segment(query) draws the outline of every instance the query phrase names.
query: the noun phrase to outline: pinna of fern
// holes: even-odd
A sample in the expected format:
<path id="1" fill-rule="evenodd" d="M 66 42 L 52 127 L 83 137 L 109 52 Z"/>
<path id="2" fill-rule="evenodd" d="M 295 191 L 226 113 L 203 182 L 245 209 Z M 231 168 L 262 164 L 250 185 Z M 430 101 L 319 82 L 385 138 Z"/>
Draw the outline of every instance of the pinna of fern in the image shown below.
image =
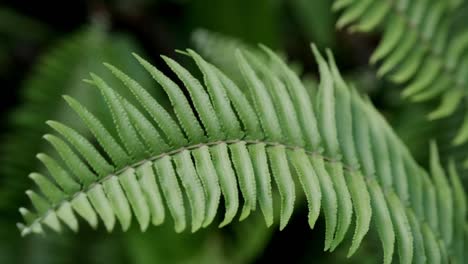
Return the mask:
<path id="1" fill-rule="evenodd" d="M 91 226 L 97 227 L 99 217 L 108 231 L 112 231 L 117 221 L 127 230 L 134 214 L 142 230 L 166 221 L 166 208 L 178 233 L 187 229 L 189 218 L 192 233 L 214 222 L 222 196 L 225 204 L 224 218 L 218 226 L 230 224 L 237 215 L 241 221 L 259 206 L 268 227 L 274 223 L 273 194 L 278 191 L 280 199 L 280 229 L 285 228 L 293 212 L 296 194 L 296 184 L 300 186 L 308 202 L 308 224 L 313 228 L 321 211 L 325 218 L 325 250 L 333 251 L 348 234 L 354 214 L 355 229 L 349 255 L 355 253 L 373 222 L 382 243 L 385 263 L 391 263 L 397 246 L 401 263 L 463 261 L 463 229 L 466 209 L 464 193 L 453 165 L 449 169 L 449 179 L 440 165 L 435 144 L 431 148 L 431 176 L 418 166 L 405 147 L 373 106 L 348 87 L 341 77 L 330 52 L 327 60 L 312 46 L 319 67 L 321 80 L 318 93 L 308 93 L 297 76 L 274 52 L 262 46 L 262 50 L 274 67 L 275 72 L 249 51 L 236 50 L 236 61 L 247 89 L 242 89 L 220 70 L 191 50 L 184 53 L 193 59 L 203 75 L 203 84 L 174 60 L 164 56 L 164 60 L 184 85 L 181 87 L 144 59 L 134 55 L 143 67 L 163 88 L 173 107 L 167 110 L 137 82 L 112 65 L 105 65 L 134 95 L 135 103 L 120 95 L 98 76 L 93 74 L 88 82 L 99 89 L 113 119 L 117 137 L 94 115 L 73 98 L 65 96 L 66 100 L 88 127 L 99 147 L 65 124 L 53 121 L 46 122 L 61 136 L 47 134 L 43 137 L 57 150 L 62 162 L 44 154 L 37 154 L 50 173 L 51 178 L 34 172 L 30 175 L 44 196 L 35 191 L 26 191 L 36 211 L 20 208 L 26 224 L 18 224 L 22 234 L 43 232 L 43 225 L 60 232 L 63 228 L 61 222 L 75 231 L 79 229 L 75 213 L 83 217 Z"/>

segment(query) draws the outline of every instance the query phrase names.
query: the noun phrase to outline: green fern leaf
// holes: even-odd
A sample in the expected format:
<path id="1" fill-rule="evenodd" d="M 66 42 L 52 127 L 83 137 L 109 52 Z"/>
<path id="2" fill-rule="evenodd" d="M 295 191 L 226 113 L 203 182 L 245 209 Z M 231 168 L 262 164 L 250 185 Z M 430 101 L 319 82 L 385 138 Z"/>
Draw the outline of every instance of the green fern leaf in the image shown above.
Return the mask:
<path id="1" fill-rule="evenodd" d="M 157 99 L 151 98 L 138 83 L 113 66 L 106 65 L 131 91 L 139 103 L 132 105 L 127 97 L 112 88 L 100 77 L 93 75 L 91 83 L 98 87 L 113 119 L 118 136 L 113 136 L 98 118 L 72 98 L 65 98 L 86 124 L 104 153 L 94 147 L 77 132 L 58 122 L 49 122 L 69 143 L 52 134 L 44 137 L 50 141 L 61 157 L 62 162 L 41 154 L 40 158 L 50 171 L 51 179 L 39 174 L 31 176 L 45 197 L 34 191 L 27 191 L 36 212 L 21 208 L 26 223 L 18 225 L 23 235 L 43 232 L 43 225 L 61 232 L 60 220 L 76 231 L 75 211 L 96 228 L 98 215 L 108 231 L 113 230 L 117 219 L 124 230 L 128 230 L 134 214 L 142 230 L 146 230 L 150 224 L 159 225 L 166 220 L 163 208 L 167 207 L 177 232 L 183 232 L 190 225 L 192 233 L 214 222 L 222 195 L 227 210 L 220 226 L 230 224 L 236 215 L 243 220 L 259 207 L 268 227 L 274 222 L 274 194 L 278 193 L 280 202 L 279 229 L 285 228 L 293 212 L 298 191 L 302 191 L 308 202 L 309 224 L 312 229 L 321 211 L 326 218 L 325 250 L 334 251 L 349 233 L 353 216 L 357 220 L 349 256 L 355 252 L 372 224 L 378 232 L 384 250 L 384 263 L 391 263 L 396 248 L 402 263 L 427 260 L 431 262 L 463 258 L 464 237 L 458 234 L 461 223 L 465 223 L 466 199 L 454 167 L 450 167 L 451 182 L 446 181 L 433 146 L 431 177 L 417 164 L 383 118 L 369 102 L 363 99 L 343 81 L 330 53 L 327 60 L 312 46 L 322 76 L 319 90 L 313 100 L 291 69 L 273 52 L 263 46 L 263 56 L 271 59 L 277 70 L 272 71 L 254 54 L 244 50 L 236 50 L 235 58 L 247 89 L 242 89 L 225 74 L 191 50 L 184 54 L 191 57 L 204 75 L 203 84 L 178 63 L 166 57 L 162 57 L 180 79 L 189 93 L 187 97 L 181 87 L 148 62 L 136 55 L 137 59 L 163 88 L 171 100 L 172 109 L 158 114 Z"/>

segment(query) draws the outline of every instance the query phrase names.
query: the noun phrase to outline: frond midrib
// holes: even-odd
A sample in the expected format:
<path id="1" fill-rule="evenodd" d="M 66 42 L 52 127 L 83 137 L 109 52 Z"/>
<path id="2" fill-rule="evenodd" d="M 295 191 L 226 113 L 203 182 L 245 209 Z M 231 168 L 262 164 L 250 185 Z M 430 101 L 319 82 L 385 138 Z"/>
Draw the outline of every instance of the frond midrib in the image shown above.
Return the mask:
<path id="1" fill-rule="evenodd" d="M 25 230 L 31 228 L 34 224 L 39 223 L 51 213 L 56 211 L 60 206 L 67 202 L 69 202 L 81 194 L 85 194 L 99 184 L 101 184 L 107 181 L 112 177 L 118 177 L 125 171 L 131 168 L 136 168 L 147 162 L 153 162 L 167 156 L 173 156 L 185 150 L 194 150 L 205 146 L 209 147 L 225 143 L 227 145 L 244 142 L 247 145 L 259 144 L 261 143 L 267 145 L 265 147 L 282 146 L 289 150 L 295 150 L 300 149 L 310 156 L 315 155 L 327 162 L 334 162 L 332 158 L 324 156 L 320 152 L 308 150 L 304 147 L 296 146 L 281 142 L 275 142 L 262 140 L 246 139 L 230 139 L 228 140 L 222 140 L 198 143 L 194 143 L 165 152 L 140 160 L 117 170 L 99 179 L 92 184 L 71 195 L 59 203 L 52 205 L 48 211 L 40 216 L 33 222 L 29 225 L 25 227 Z M 344 168 L 349 171 L 354 170 L 342 162 Z"/>

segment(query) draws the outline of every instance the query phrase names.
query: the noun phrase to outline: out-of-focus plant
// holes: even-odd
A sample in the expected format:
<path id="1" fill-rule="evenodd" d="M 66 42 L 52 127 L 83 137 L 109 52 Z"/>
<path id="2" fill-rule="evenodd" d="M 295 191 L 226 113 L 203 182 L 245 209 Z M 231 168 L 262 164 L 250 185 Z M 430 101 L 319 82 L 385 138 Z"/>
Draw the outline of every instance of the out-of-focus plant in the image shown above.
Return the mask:
<path id="1" fill-rule="evenodd" d="M 61 41 L 39 60 L 30 78 L 25 81 L 21 94 L 22 105 L 17 107 L 9 116 L 8 132 L 2 136 L 3 141 L 0 158 L 3 165 L 0 169 L 1 193 L 0 210 L 6 214 L 10 214 L 18 201 L 22 191 L 26 186 L 27 181 L 23 176 L 38 166 L 38 161 L 33 153 L 43 150 L 40 134 L 45 133 L 47 126 L 44 122 L 48 119 L 66 120 L 70 118 L 71 111 L 65 106 L 61 95 L 68 94 L 87 102 L 91 108 L 97 111 L 102 111 L 102 107 L 97 104 L 95 100 L 97 94 L 84 90 L 86 86 L 82 81 L 83 75 L 90 71 L 100 71 L 101 61 L 107 61 L 120 65 L 129 71 L 137 74 L 136 79 L 139 73 L 132 70 L 135 65 L 121 54 L 138 50 L 135 44 L 125 36 L 109 35 L 102 25 L 94 25 L 78 32 L 72 36 L 68 37 Z M 83 129 L 78 127 L 79 132 Z M 143 82 L 147 81 L 139 78 Z"/>
<path id="2" fill-rule="evenodd" d="M 333 9 L 342 11 L 337 23 L 338 28 L 350 25 L 350 31 L 367 32 L 378 29 L 383 29 L 383 38 L 371 57 L 370 62 L 378 65 L 377 76 L 384 76 L 393 82 L 405 86 L 402 96 L 416 102 L 426 101 L 435 98 L 440 98 L 440 104 L 428 114 L 428 118 L 432 120 L 448 117 L 454 114 L 458 108 L 462 108 L 466 112 L 465 98 L 467 86 L 468 59 L 466 53 L 468 46 L 468 32 L 465 26 L 460 26 L 456 14 L 463 1 L 429 1 L 421 0 L 396 2 L 398 1 L 358 1 L 336 0 L 333 5 Z M 468 114 L 465 119 L 457 124 L 459 133 L 453 133 L 452 144 L 456 146 L 466 143 L 468 139 Z"/>
<path id="3" fill-rule="evenodd" d="M 298 0 L 292 0 L 286 2 L 292 10 L 297 24 L 302 28 L 307 39 L 311 39 L 321 48 L 328 47 L 332 48 L 336 45 L 335 32 L 335 17 L 333 12 L 329 12 L 333 1 L 331 0 L 316 1 Z"/>

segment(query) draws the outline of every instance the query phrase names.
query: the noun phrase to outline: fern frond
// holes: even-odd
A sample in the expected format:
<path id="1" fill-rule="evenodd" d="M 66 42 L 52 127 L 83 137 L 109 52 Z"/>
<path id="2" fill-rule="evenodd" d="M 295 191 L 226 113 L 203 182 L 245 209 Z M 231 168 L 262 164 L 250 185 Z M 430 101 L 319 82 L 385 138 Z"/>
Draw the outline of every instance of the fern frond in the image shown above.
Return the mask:
<path id="1" fill-rule="evenodd" d="M 366 32 L 379 28 L 383 28 L 383 38 L 370 59 L 371 63 L 379 63 L 378 76 L 384 76 L 398 84 L 403 84 L 405 88 L 402 94 L 414 101 L 422 101 L 440 97 L 440 105 L 427 115 L 429 119 L 438 119 L 452 115 L 462 102 L 466 94 L 467 84 L 466 74 L 468 65 L 465 52 L 468 47 L 468 31 L 464 30 L 456 33 L 452 23 L 452 18 L 454 11 L 462 1 L 427 1 L 423 0 L 409 1 L 394 1 L 386 0 L 382 1 L 362 0 L 356 1 L 336 0 L 334 4 L 334 10 L 342 10 L 342 14 L 337 23 L 338 28 L 350 25 L 350 30 Z M 468 124 L 466 120 L 459 128 L 459 133 L 453 140 L 453 144 L 458 145 L 468 141 L 467 132 Z"/>
<path id="2" fill-rule="evenodd" d="M 312 229 L 321 211 L 326 220 L 325 249 L 333 251 L 348 234 L 353 217 L 357 221 L 349 256 L 358 249 L 372 222 L 378 233 L 384 249 L 384 263 L 391 263 L 396 243 L 402 263 L 445 260 L 463 257 L 459 250 L 464 238 L 452 234 L 462 233 L 460 221 L 465 222 L 464 194 L 461 190 L 456 172 L 451 168 L 452 182 L 445 181 L 434 146 L 432 160 L 432 178 L 420 168 L 380 114 L 343 81 L 330 52 L 327 62 L 313 45 L 321 77 L 320 87 L 313 101 L 296 74 L 274 53 L 265 46 L 263 54 L 278 71 L 265 66 L 259 58 L 249 52 L 237 50 L 234 56 L 246 86 L 243 90 L 225 74 L 191 50 L 186 53 L 194 59 L 204 77 L 203 84 L 177 62 L 167 57 L 162 57 L 185 86 L 180 86 L 144 59 L 136 57 L 143 67 L 164 89 L 172 103 L 170 112 L 158 112 L 158 100 L 150 97 L 136 81 L 115 67 L 108 65 L 111 72 L 129 88 L 139 103 L 131 106 L 127 99 L 94 74 L 91 81 L 100 92 L 113 118 L 117 136 L 113 136 L 94 114 L 70 97 L 65 98 L 91 131 L 103 152 L 97 150 L 68 128 L 57 122 L 48 122 L 68 143 L 56 136 L 46 135 L 65 163 L 52 160 L 45 162 L 56 182 L 37 175 L 33 176 L 45 197 L 34 191 L 28 192 L 36 212 L 21 208 L 26 224 L 19 224 L 22 234 L 39 233 L 47 226 L 57 231 L 61 230 L 60 221 L 76 230 L 74 211 L 96 227 L 98 216 L 110 232 L 118 221 L 126 231 L 134 214 L 142 230 L 166 221 L 163 208 L 167 207 L 178 233 L 190 227 L 192 232 L 213 223 L 222 195 L 227 210 L 220 226 L 231 223 L 238 212 L 241 221 L 259 207 L 268 226 L 273 222 L 273 187 L 277 188 L 280 198 L 280 230 L 286 226 L 293 212 L 296 196 L 296 184 L 300 185 L 309 205 L 309 224 Z"/>

